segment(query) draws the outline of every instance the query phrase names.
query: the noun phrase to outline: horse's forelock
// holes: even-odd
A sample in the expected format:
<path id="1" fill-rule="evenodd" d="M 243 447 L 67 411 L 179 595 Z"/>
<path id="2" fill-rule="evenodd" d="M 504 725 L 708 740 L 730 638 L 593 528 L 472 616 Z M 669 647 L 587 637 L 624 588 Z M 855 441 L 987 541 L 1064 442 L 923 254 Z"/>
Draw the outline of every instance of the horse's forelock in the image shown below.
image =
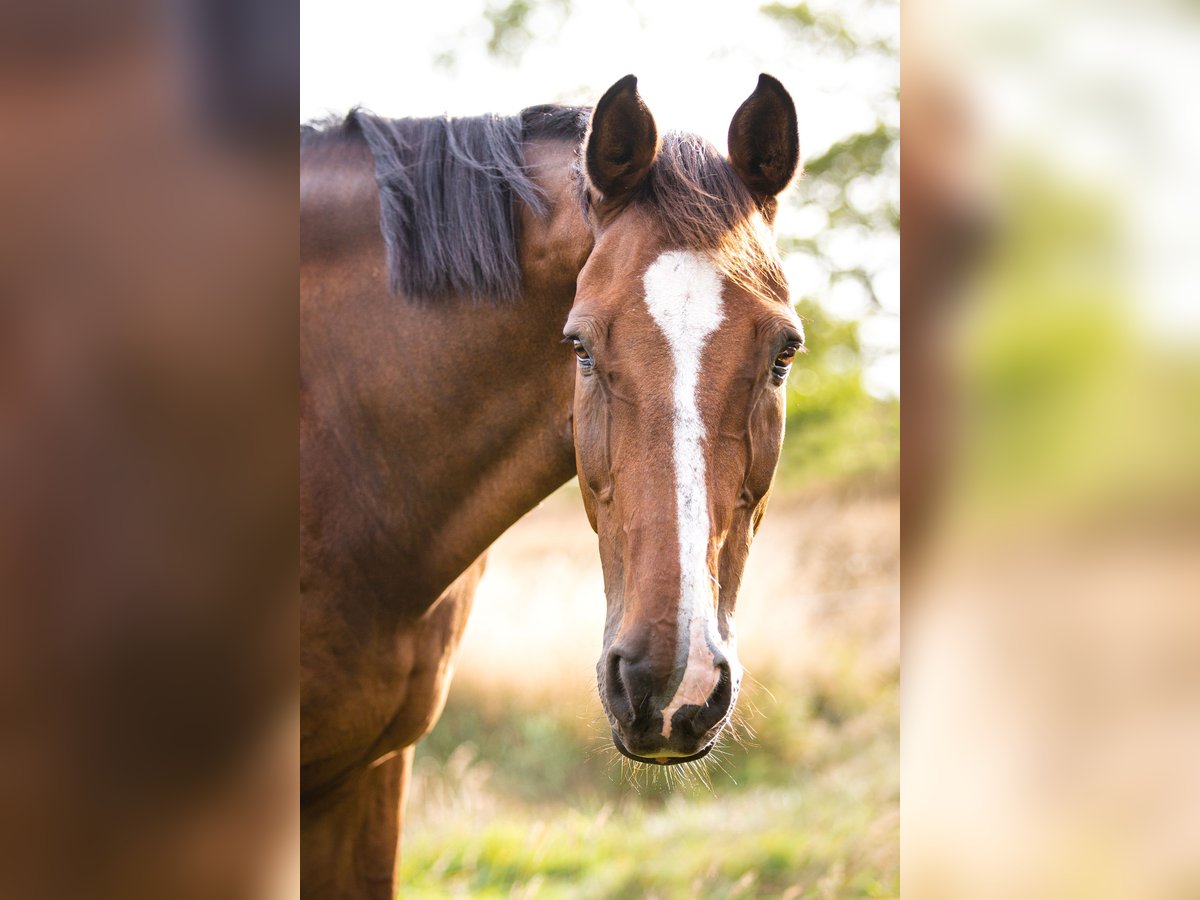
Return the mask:
<path id="1" fill-rule="evenodd" d="M 665 135 L 662 148 L 646 184 L 643 202 L 652 206 L 667 232 L 668 240 L 677 248 L 697 250 L 706 254 L 734 281 L 746 289 L 770 298 L 775 296 L 784 282 L 781 262 L 763 210 L 726 158 L 708 142 L 695 135 L 673 132 Z"/>
<path id="2" fill-rule="evenodd" d="M 627 202 L 645 207 L 664 229 L 667 242 L 675 249 L 697 251 L 711 259 L 729 279 L 748 291 L 769 300 L 785 300 L 786 281 L 769 217 L 773 210 L 763 210 L 727 159 L 710 143 L 697 135 L 670 131 L 664 135 L 660 151 L 644 183 Z M 577 163 L 575 180 L 585 218 L 591 214 L 592 199 L 581 165 Z"/>

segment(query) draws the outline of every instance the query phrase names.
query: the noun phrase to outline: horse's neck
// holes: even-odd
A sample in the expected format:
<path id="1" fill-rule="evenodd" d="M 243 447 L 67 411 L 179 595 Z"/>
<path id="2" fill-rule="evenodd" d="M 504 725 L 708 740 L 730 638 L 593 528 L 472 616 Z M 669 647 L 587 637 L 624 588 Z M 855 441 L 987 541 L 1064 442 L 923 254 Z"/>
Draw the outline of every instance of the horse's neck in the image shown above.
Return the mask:
<path id="1" fill-rule="evenodd" d="M 466 322 L 450 316 L 434 347 L 434 369 L 410 373 L 422 388 L 406 398 L 406 417 L 413 425 L 393 450 L 409 470 L 397 492 L 411 517 L 398 529 L 414 540 L 416 569 L 426 572 L 424 596 L 431 601 L 506 529 L 575 472 L 571 415 L 575 361 L 561 344 L 561 326 L 571 303 L 528 297 L 520 305 L 482 314 L 474 309 Z"/>
<path id="2" fill-rule="evenodd" d="M 521 212 L 525 295 L 517 304 L 483 304 L 464 299 L 427 305 L 409 303 L 386 291 L 383 243 L 377 240 L 322 264 L 303 293 L 302 523 L 316 558 L 305 560 L 310 578 L 335 581 L 324 589 L 373 593 L 379 602 L 416 615 L 516 520 L 574 473 L 571 415 L 575 363 L 561 343 L 561 328 L 572 302 L 575 277 L 591 245 L 571 192 L 562 153 L 550 148 L 530 160 L 554 202 L 546 219 Z"/>

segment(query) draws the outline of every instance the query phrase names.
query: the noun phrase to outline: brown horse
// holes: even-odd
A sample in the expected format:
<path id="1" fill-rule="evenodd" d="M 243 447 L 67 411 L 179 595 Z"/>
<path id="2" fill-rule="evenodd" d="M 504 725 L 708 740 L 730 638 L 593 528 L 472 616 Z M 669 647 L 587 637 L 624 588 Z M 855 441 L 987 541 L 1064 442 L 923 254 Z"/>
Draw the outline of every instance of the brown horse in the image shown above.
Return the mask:
<path id="1" fill-rule="evenodd" d="M 597 685 L 617 749 L 642 763 L 668 765 L 704 757 L 731 714 L 742 675 L 734 647 L 733 609 L 749 546 L 763 513 L 782 439 L 785 376 L 802 340 L 770 232 L 778 195 L 796 174 L 799 152 L 794 104 L 778 81 L 765 75 L 730 123 L 728 160 L 698 137 L 659 132 L 630 75 L 611 87 L 592 111 L 542 105 L 512 117 L 384 121 L 356 111 L 342 123 L 302 134 L 301 524 L 303 545 L 302 732 L 303 891 L 306 897 L 390 897 L 405 787 L 415 742 L 433 728 L 445 700 L 454 656 L 490 543 L 542 498 L 577 472 L 589 520 L 598 534 L 609 605 Z"/>

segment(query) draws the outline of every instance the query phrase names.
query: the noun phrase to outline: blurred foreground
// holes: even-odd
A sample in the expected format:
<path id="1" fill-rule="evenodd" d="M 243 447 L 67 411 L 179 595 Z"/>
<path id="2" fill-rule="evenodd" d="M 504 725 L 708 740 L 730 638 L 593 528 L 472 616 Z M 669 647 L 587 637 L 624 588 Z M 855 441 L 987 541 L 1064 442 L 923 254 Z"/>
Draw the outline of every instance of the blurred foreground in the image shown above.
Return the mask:
<path id="1" fill-rule="evenodd" d="M 891 496 L 790 495 L 774 498 L 750 558 L 738 610 L 739 652 L 748 672 L 739 705 L 741 741 L 725 743 L 697 768 L 635 771 L 613 748 L 594 687 L 594 662 L 599 653 L 605 604 L 596 545 L 573 484 L 565 487 L 517 524 L 495 546 L 470 620 L 448 706 L 433 734 L 418 746 L 402 851 L 401 876 L 405 896 L 671 897 L 682 896 L 767 897 L 898 896 L 899 835 L 898 750 L 899 729 L 898 502 Z"/>
<path id="2" fill-rule="evenodd" d="M 0 498 L 0 896 L 10 899 L 247 900 L 297 894 L 296 532 L 297 288 L 295 105 L 297 11 L 281 2 L 53 2 L 0 6 Z"/>

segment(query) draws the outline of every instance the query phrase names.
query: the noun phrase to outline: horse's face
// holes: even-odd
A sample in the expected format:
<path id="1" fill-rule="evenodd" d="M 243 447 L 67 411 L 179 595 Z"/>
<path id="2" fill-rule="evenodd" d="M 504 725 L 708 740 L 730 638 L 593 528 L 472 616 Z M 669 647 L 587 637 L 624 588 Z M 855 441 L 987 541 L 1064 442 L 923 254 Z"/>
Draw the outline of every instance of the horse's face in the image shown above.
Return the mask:
<path id="1" fill-rule="evenodd" d="M 784 420 L 784 378 L 803 337 L 771 250 L 768 225 L 776 195 L 793 176 L 798 155 L 794 107 L 783 88 L 767 77 L 733 119 L 730 165 L 718 160 L 742 204 L 726 247 L 681 246 L 664 166 L 688 169 L 670 190 L 693 183 L 703 161 L 692 143 L 681 157 L 674 142 L 661 150 L 653 120 L 636 94 L 636 82 L 630 77 L 615 84 L 596 107 L 587 144 L 586 175 L 596 245 L 578 279 L 576 299 L 564 331 L 579 360 L 574 406 L 577 470 L 588 516 L 599 537 L 608 605 L 603 652 L 597 667 L 599 690 L 618 750 L 640 761 L 671 764 L 705 756 L 733 710 L 742 674 L 735 650 L 734 610 L 745 559 L 763 512 L 780 450 Z M 695 204 L 681 197 L 683 214 L 702 209 L 719 195 Z M 658 177 L 660 189 L 650 192 L 644 179 Z M 719 178 L 707 184 L 717 195 Z"/>

